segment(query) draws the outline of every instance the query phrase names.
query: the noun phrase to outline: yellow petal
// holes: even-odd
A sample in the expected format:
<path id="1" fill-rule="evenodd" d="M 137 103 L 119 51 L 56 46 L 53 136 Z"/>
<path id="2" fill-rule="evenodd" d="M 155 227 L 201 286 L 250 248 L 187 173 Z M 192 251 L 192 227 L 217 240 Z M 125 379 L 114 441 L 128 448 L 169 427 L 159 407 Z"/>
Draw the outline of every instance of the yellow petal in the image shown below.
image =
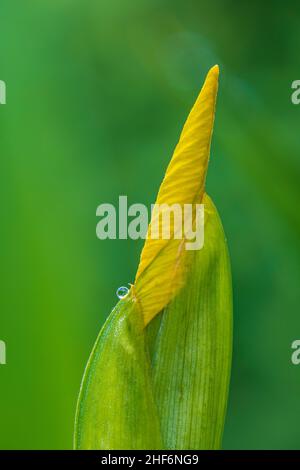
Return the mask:
<path id="1" fill-rule="evenodd" d="M 217 65 L 210 69 L 202 89 L 188 117 L 158 193 L 156 204 L 178 205 L 201 203 L 205 189 L 205 181 L 210 151 L 210 146 L 214 120 L 216 98 L 217 94 L 219 69 Z M 170 239 L 151 239 L 151 228 L 157 225 L 161 229 L 162 219 L 158 213 L 153 213 L 144 247 L 142 251 L 134 285 L 132 288 L 132 292 L 141 309 L 145 325 L 168 304 L 184 283 L 187 253 L 184 239 L 174 239 L 174 221 L 171 217 Z M 165 213 L 166 209 L 160 212 Z"/>

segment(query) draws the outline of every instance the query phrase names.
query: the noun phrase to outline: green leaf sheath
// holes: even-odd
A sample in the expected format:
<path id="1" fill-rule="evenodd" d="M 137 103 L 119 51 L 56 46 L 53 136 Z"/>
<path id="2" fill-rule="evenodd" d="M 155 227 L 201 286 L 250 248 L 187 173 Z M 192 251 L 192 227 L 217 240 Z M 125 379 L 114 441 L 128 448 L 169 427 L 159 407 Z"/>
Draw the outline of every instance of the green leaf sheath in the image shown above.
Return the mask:
<path id="1" fill-rule="evenodd" d="M 218 449 L 221 445 L 225 416 L 229 384 L 232 346 L 232 302 L 230 264 L 224 235 L 221 223 L 215 208 L 210 199 L 205 196 L 205 240 L 203 250 L 193 251 L 193 258 L 185 286 L 159 317 L 155 324 L 149 325 L 149 329 L 156 330 L 156 334 L 150 331 L 152 363 L 153 387 L 159 415 L 164 445 L 165 449 Z"/>
<path id="2" fill-rule="evenodd" d="M 75 449 L 161 449 L 162 445 L 157 410 L 153 398 L 149 357 L 145 343 L 143 320 L 137 305 L 132 299 L 120 301 L 112 312 L 100 333 L 89 360 L 83 379 L 78 402 L 75 427 Z"/>
<path id="3" fill-rule="evenodd" d="M 144 329 L 142 316 L 137 303 L 130 297 L 119 302 L 101 331 L 87 366 L 79 397 L 75 430 L 75 449 L 219 449 L 221 445 L 226 409 L 230 375 L 232 340 L 232 301 L 230 265 L 224 233 L 218 214 L 209 197 L 205 195 L 205 234 L 204 249 L 191 253 L 186 283 L 179 293 L 161 313 Z"/>

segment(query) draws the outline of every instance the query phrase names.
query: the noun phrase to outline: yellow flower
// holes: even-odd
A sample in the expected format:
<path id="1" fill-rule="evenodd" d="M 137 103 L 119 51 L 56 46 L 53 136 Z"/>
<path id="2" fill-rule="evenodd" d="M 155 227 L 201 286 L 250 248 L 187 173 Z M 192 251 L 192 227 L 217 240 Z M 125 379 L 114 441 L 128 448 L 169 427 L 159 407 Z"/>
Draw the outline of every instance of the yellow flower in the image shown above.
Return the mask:
<path id="1" fill-rule="evenodd" d="M 187 119 L 158 193 L 156 204 L 161 205 L 166 204 L 170 206 L 178 203 L 182 208 L 186 204 L 192 204 L 201 203 L 204 195 L 206 174 L 209 160 L 211 139 L 212 136 L 218 87 L 219 68 L 216 64 L 209 72 L 201 91 Z M 174 239 L 174 221 L 171 217 L 171 240 L 151 238 L 151 227 L 154 223 L 161 228 L 164 209 L 159 213 L 154 213 L 150 224 L 146 241 L 142 251 L 133 289 L 133 293 L 142 311 L 145 325 L 149 323 L 153 317 L 163 309 L 175 295 L 184 283 L 185 275 L 185 259 L 188 253 L 184 248 L 184 239 Z"/>

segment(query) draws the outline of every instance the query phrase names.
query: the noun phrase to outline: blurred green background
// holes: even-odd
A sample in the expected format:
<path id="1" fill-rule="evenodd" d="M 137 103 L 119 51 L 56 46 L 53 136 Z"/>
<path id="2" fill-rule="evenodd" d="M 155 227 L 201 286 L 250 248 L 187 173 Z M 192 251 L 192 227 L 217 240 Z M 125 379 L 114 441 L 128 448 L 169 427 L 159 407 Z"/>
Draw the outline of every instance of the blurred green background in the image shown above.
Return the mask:
<path id="1" fill-rule="evenodd" d="M 300 10 L 295 1 L 241 2 L 226 0 L 112 0 L 108 2 L 92 0 L 33 0 L 21 1 L 1 0 L 0 77 L 7 85 L 7 106 L 0 106 L 1 171 L 0 184 L 2 206 L 0 239 L 1 259 L 1 296 L 0 339 L 6 340 L 8 365 L 0 367 L 0 449 L 50 449 L 71 448 L 75 405 L 84 366 L 101 325 L 116 301 L 115 288 L 133 281 L 142 241 L 101 241 L 96 238 L 96 207 L 103 202 L 117 203 L 119 195 L 128 195 L 128 202 L 152 203 L 186 116 L 198 93 L 208 68 L 218 62 L 221 68 L 221 80 L 207 189 L 219 209 L 227 235 L 232 259 L 234 294 L 234 348 L 232 380 L 223 447 L 233 449 L 300 449 L 300 368 L 291 364 L 291 342 L 300 337 L 299 292 L 300 270 L 300 142 L 299 137 L 300 107 L 291 104 L 291 82 L 300 78 Z"/>

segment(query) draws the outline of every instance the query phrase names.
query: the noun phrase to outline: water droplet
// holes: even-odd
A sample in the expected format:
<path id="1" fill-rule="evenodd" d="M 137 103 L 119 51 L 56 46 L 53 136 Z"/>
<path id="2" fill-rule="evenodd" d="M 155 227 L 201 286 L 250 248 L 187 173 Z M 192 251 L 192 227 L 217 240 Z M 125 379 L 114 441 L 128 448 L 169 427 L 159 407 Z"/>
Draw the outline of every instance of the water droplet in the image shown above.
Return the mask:
<path id="1" fill-rule="evenodd" d="M 129 291 L 130 290 L 126 287 L 122 286 L 118 288 L 116 292 L 117 296 L 119 299 L 123 299 L 128 295 Z"/>

